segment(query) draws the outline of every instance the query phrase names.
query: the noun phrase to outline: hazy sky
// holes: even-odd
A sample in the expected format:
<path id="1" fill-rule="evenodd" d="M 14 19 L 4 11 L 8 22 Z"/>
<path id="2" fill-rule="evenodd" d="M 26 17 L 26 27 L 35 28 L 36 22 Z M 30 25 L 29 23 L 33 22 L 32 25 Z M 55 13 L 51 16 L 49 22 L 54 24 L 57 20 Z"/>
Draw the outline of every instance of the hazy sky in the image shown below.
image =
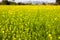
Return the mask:
<path id="1" fill-rule="evenodd" d="M 2 0 L 0 0 L 1 3 Z"/>
<path id="2" fill-rule="evenodd" d="M 56 2 L 56 0 L 30 0 L 32 1 L 38 1 L 49 2 Z M 16 3 L 20 2 L 23 1 L 21 2 L 29 1 L 29 0 L 15 0 Z M 1 3 L 2 0 L 0 0 Z M 13 0 L 8 0 L 11 1 Z"/>

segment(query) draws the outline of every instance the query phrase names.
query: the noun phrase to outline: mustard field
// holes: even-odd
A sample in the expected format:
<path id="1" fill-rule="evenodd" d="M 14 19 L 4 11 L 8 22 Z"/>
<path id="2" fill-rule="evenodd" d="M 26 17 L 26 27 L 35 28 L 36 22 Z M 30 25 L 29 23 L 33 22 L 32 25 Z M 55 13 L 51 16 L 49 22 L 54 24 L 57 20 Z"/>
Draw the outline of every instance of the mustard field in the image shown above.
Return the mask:
<path id="1" fill-rule="evenodd" d="M 9 5 L 11 6 L 3 5 L 5 6 L 1 5 L 0 8 L 0 40 L 60 40 L 60 6 L 47 6 L 49 5 L 45 6 L 41 5 L 43 6 L 34 6 L 36 5 L 32 6 L 34 5 L 28 6 L 29 5 L 23 6 L 22 5 L 20 6 L 16 5 L 18 6 L 11 5 L 13 6 Z"/>

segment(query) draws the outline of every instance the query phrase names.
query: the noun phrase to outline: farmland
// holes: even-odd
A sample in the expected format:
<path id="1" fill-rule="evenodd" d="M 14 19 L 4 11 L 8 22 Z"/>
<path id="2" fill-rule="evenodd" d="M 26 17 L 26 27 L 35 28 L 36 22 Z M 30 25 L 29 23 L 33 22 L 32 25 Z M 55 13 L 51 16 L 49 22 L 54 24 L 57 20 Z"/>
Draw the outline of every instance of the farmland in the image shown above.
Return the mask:
<path id="1" fill-rule="evenodd" d="M 60 40 L 60 6 L 47 6 L 49 5 L 45 6 L 41 5 L 43 6 L 31 6 L 33 5 L 29 6 L 28 5 L 26 6 L 21 6 L 23 5 L 19 6 L 8 6 L 4 5 L 6 6 L 1 5 L 0 8 L 0 40 Z"/>

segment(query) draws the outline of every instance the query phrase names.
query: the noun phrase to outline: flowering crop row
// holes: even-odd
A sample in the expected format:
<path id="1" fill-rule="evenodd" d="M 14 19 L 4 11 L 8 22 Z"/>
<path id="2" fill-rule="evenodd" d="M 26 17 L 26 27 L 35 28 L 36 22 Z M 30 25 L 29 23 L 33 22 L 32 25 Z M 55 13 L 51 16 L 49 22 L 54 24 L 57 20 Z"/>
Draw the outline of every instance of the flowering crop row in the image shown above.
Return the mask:
<path id="1" fill-rule="evenodd" d="M 60 40 L 60 7 L 58 6 L 0 6 L 0 40 Z"/>

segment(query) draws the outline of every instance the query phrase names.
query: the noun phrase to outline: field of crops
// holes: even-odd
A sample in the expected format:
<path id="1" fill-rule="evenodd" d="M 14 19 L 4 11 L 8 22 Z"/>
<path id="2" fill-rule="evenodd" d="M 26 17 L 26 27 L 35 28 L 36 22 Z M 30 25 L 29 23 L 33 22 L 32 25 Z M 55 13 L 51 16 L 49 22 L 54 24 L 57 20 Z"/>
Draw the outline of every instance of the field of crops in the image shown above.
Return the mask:
<path id="1" fill-rule="evenodd" d="M 60 40 L 60 6 L 0 6 L 0 40 Z"/>

